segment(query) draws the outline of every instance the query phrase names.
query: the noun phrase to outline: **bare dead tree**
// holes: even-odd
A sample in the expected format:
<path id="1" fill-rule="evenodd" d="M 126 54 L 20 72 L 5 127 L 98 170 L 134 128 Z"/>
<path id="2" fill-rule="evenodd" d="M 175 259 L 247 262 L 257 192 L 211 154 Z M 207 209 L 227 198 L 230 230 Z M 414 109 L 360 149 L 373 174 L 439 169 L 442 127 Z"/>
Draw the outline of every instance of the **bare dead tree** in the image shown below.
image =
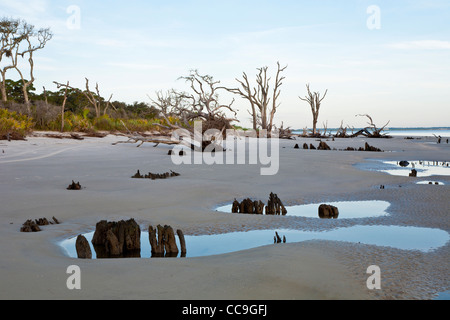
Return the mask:
<path id="1" fill-rule="evenodd" d="M 110 106 L 115 109 L 115 108 L 111 101 L 113 94 L 111 94 L 109 98 L 106 102 L 101 96 L 97 82 L 95 87 L 96 93 L 92 92 L 89 87 L 89 79 L 85 77 L 86 83 L 86 90 L 84 91 L 74 87 L 69 86 L 69 83 L 65 84 L 59 83 L 55 81 L 54 82 L 59 90 L 61 87 L 74 90 L 84 95 L 89 102 L 94 108 L 97 118 L 101 116 L 102 114 L 105 115 L 107 111 Z"/>
<path id="2" fill-rule="evenodd" d="M 28 25 L 24 21 L 17 19 L 2 18 L 0 21 L 0 62 L 3 66 L 0 70 L 1 77 L 0 90 L 3 102 L 7 102 L 6 81 L 6 75 L 7 71 L 16 67 L 17 63 L 18 45 L 24 40 L 27 35 L 25 34 L 29 29 Z M 8 59 L 8 63 L 4 62 Z"/>
<path id="3" fill-rule="evenodd" d="M 235 121 L 239 122 L 236 118 L 237 113 L 233 108 L 234 99 L 228 104 L 223 104 L 219 102 L 219 98 L 218 91 L 225 88 L 219 86 L 220 82 L 214 80 L 210 75 L 200 75 L 197 70 L 192 70 L 188 76 L 178 78 L 186 81 L 189 84 L 190 92 L 178 92 L 172 89 L 165 94 L 161 92 L 156 92 L 156 99 L 151 99 L 154 106 L 159 109 L 162 117 L 166 123 L 162 124 L 155 123 L 155 125 L 171 130 L 183 129 L 190 133 L 192 137 L 197 138 L 209 129 L 215 129 L 220 130 L 222 138 L 226 129 L 232 129 L 231 123 Z M 193 123 L 195 121 L 202 121 L 202 132 L 196 132 Z M 226 111 L 231 112 L 234 117 L 227 116 Z M 172 119 L 176 119 L 175 123 Z"/>
<path id="4" fill-rule="evenodd" d="M 64 99 L 61 108 L 61 132 L 64 132 L 64 120 L 65 110 L 65 106 L 67 99 L 67 93 L 69 86 L 69 80 L 65 88 L 64 95 Z"/>
<path id="5" fill-rule="evenodd" d="M 367 117 L 369 120 L 368 125 L 369 123 L 369 127 L 367 127 L 359 131 L 352 135 L 352 137 L 360 135 L 362 135 L 366 136 L 370 138 L 379 138 L 386 137 L 386 133 L 382 133 L 389 124 L 390 122 L 389 120 L 385 125 L 380 128 L 379 129 L 373 121 L 373 120 L 371 116 L 367 114 L 359 114 L 355 116 L 358 116 Z"/>
<path id="6" fill-rule="evenodd" d="M 250 102 L 251 108 L 249 112 L 252 117 L 253 123 L 253 129 L 255 130 L 259 127 L 268 131 L 271 132 L 274 127 L 273 122 L 275 114 L 279 106 L 280 89 L 285 78 L 285 77 L 280 74 L 286 70 L 287 66 L 283 67 L 277 62 L 278 67 L 273 91 L 270 90 L 270 77 L 268 77 L 268 67 L 257 68 L 258 72 L 256 79 L 256 87 L 251 87 L 246 72 L 243 73 L 243 80 L 235 79 L 241 86 L 238 88 L 224 88 L 228 91 L 238 95 Z"/>
<path id="7" fill-rule="evenodd" d="M 49 28 L 41 29 L 37 31 L 34 30 L 34 26 L 25 24 L 23 28 L 24 28 L 23 36 L 25 41 L 27 45 L 24 51 L 20 51 L 18 46 L 16 47 L 15 60 L 14 67 L 19 74 L 23 84 L 22 91 L 23 89 L 24 100 L 27 107 L 29 114 L 30 112 L 30 103 L 28 95 L 28 87 L 32 85 L 35 81 L 34 72 L 34 61 L 33 56 L 36 51 L 44 48 L 48 41 L 50 41 L 53 35 Z M 26 58 L 28 55 L 29 71 L 30 79 L 26 79 L 18 65 L 18 60 L 19 55 L 22 58 Z"/>
<path id="8" fill-rule="evenodd" d="M 321 104 L 327 95 L 328 89 L 326 91 L 322 98 L 320 92 L 311 92 L 310 89 L 310 85 L 308 84 L 306 85 L 307 89 L 307 96 L 304 97 L 306 98 L 299 97 L 301 100 L 306 101 L 310 105 L 313 117 L 313 129 L 312 133 L 313 135 L 317 135 L 317 123 L 318 121 Z"/>
<path id="9" fill-rule="evenodd" d="M 185 134 L 177 139 L 174 134 L 163 136 L 147 136 L 145 137 L 141 134 L 128 131 L 128 141 L 117 143 L 135 143 L 140 142 L 139 146 L 146 142 L 156 143 L 155 147 L 160 144 L 175 145 L 180 144 L 185 145 L 195 151 L 205 151 L 206 141 L 203 141 L 203 134 L 210 129 L 215 129 L 220 133 L 211 137 L 211 142 L 207 145 L 213 145 L 216 151 L 223 150 L 217 141 L 223 139 L 223 135 L 226 129 L 232 128 L 231 123 L 234 121 L 239 122 L 235 117 L 237 113 L 233 108 L 234 99 L 228 104 L 220 104 L 218 91 L 225 88 L 219 86 L 220 82 L 214 80 L 212 76 L 199 74 L 198 70 L 192 70 L 188 76 L 178 78 L 189 84 L 190 92 L 179 92 L 173 89 L 169 90 L 165 93 L 161 91 L 156 92 L 156 98 L 154 99 L 149 96 L 153 107 L 157 108 L 160 112 L 160 116 L 165 120 L 165 123 L 152 123 L 155 125 L 172 132 L 176 132 Z M 202 132 L 197 132 L 194 123 L 196 121 L 202 121 Z M 203 142 L 202 146 L 198 146 L 193 143 L 197 139 Z M 231 112 L 234 117 L 227 116 L 226 111 Z M 184 137 L 190 138 L 185 141 Z"/>

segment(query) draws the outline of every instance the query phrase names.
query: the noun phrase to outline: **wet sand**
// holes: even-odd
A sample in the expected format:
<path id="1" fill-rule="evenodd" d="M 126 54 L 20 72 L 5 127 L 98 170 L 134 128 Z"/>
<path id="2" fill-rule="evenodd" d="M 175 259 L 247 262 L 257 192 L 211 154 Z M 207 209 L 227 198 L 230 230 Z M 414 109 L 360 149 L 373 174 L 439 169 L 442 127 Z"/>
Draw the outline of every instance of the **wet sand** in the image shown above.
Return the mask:
<path id="1" fill-rule="evenodd" d="M 97 221 L 134 218 L 144 230 L 150 225 L 167 224 L 193 235 L 264 229 L 289 228 L 318 231 L 357 225 L 392 225 L 437 228 L 450 232 L 449 205 L 450 176 L 431 177 L 447 184 L 443 186 L 416 185 L 421 178 L 400 177 L 377 172 L 363 171 L 353 166 L 368 159 L 450 161 L 450 144 L 437 145 L 435 139 L 407 140 L 402 138 L 366 140 L 387 153 L 302 150 L 292 149 L 295 144 L 311 143 L 318 145 L 316 139 L 280 140 L 280 170 L 276 176 L 261 176 L 259 165 L 174 165 L 167 153 L 170 147 L 145 144 L 139 148 L 132 144 L 110 145 L 126 138 L 111 135 L 105 138 L 87 138 L 83 141 L 30 137 L 28 141 L 0 142 L 0 271 L 1 299 L 433 299 L 437 293 L 450 289 L 449 270 L 450 244 L 429 253 L 339 242 L 315 241 L 269 246 L 217 256 L 183 259 L 133 259 L 84 261 L 67 257 L 57 244 L 60 240 L 93 230 Z M 215 212 L 215 206 L 246 197 L 265 200 L 271 192 L 277 193 L 286 205 L 336 201 L 377 200 L 390 201 L 389 216 L 385 217 L 327 221 L 306 218 L 236 215 Z M 26 220 L 57 217 L 63 224 L 44 227 L 41 233 L 19 233 L 20 227 Z M 82 273 L 82 289 L 73 291 L 66 289 L 67 267 L 74 264 L 80 266 Z M 375 264 L 381 267 L 382 290 L 371 291 L 366 288 L 367 267 Z M 180 177 L 164 180 L 130 179 L 138 171 L 160 173 L 172 170 L 181 173 Z M 366 139 L 354 138 L 326 142 L 333 148 L 363 147 Z M 73 179 L 86 188 L 77 192 L 65 190 Z"/>

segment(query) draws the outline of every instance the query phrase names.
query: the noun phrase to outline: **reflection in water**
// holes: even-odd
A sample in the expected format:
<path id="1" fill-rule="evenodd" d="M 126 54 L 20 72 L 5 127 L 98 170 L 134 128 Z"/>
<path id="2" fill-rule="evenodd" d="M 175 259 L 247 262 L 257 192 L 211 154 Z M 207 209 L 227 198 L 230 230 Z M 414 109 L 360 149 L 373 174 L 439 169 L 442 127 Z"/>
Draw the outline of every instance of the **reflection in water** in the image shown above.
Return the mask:
<path id="1" fill-rule="evenodd" d="M 450 161 L 424 161 L 420 160 L 412 161 L 396 161 L 381 161 L 377 160 L 370 163 L 366 163 L 358 164 L 357 167 L 366 170 L 376 171 L 383 172 L 393 175 L 398 176 L 409 176 L 409 175 L 413 169 L 417 171 L 417 177 L 427 177 L 437 175 L 446 176 L 450 175 Z M 406 162 L 408 164 L 405 166 Z"/>
<path id="2" fill-rule="evenodd" d="M 421 182 L 417 182 L 417 184 L 422 185 L 446 185 L 442 182 L 438 181 L 419 181 Z"/>
<path id="3" fill-rule="evenodd" d="M 426 228 L 391 226 L 355 226 L 347 228 L 340 228 L 325 232 L 316 232 L 296 230 L 276 230 L 285 236 L 288 243 L 301 242 L 311 240 L 319 240 L 340 241 L 390 247 L 405 250 L 415 250 L 425 252 L 431 251 L 445 245 L 450 239 L 449 234 L 443 230 Z M 186 257 L 196 257 L 216 255 L 240 251 L 267 245 L 273 245 L 273 240 L 274 230 L 257 230 L 246 232 L 239 232 L 215 235 L 191 236 L 185 236 L 187 251 Z M 140 255 L 143 259 L 152 257 L 147 232 L 142 232 L 141 241 L 141 250 Z M 59 245 L 64 248 L 69 256 L 75 258 L 77 257 L 75 246 L 76 237 L 62 241 Z M 90 243 L 94 232 L 84 235 Z M 93 259 L 98 258 L 93 249 Z"/>
<path id="4" fill-rule="evenodd" d="M 388 215 L 387 210 L 390 206 L 390 202 L 372 200 L 374 201 L 346 201 L 326 203 L 329 205 L 337 207 L 339 211 L 339 219 L 369 218 L 370 217 L 382 217 Z M 319 208 L 321 204 L 310 204 L 306 205 L 287 206 L 287 216 L 292 216 L 312 218 L 319 218 Z M 232 204 L 216 208 L 217 212 L 231 213 Z"/>

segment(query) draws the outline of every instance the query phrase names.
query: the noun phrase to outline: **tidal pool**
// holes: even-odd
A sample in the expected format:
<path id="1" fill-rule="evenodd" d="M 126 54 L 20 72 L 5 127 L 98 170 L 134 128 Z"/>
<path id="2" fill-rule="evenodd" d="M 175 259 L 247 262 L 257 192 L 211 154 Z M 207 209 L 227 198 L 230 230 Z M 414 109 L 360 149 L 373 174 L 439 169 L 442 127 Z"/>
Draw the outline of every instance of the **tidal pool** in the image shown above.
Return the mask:
<path id="1" fill-rule="evenodd" d="M 268 245 L 274 245 L 274 236 L 276 231 L 281 237 L 285 236 L 288 244 L 312 240 L 322 240 L 339 241 L 389 247 L 405 250 L 412 250 L 426 252 L 435 250 L 445 245 L 450 239 L 450 235 L 445 231 L 437 229 L 414 227 L 390 226 L 360 226 L 347 227 L 324 232 L 317 232 L 283 229 L 279 230 L 259 230 L 212 235 L 190 236 L 185 236 L 187 251 L 187 258 L 217 255 L 245 250 Z M 141 232 L 141 258 L 151 258 L 151 249 L 148 237 L 148 232 Z M 75 247 L 76 236 L 59 243 L 69 257 L 77 258 Z M 94 232 L 84 234 L 90 244 Z M 95 250 L 91 244 L 93 259 L 96 259 Z M 275 244 L 280 246 L 285 244 Z"/>
<path id="2" fill-rule="evenodd" d="M 336 206 L 339 210 L 339 219 L 369 218 L 370 217 L 382 217 L 388 215 L 387 210 L 390 206 L 390 202 L 372 200 L 374 201 L 350 201 L 332 202 L 328 202 L 325 204 Z M 318 209 L 321 204 L 309 204 L 305 205 L 299 205 L 286 207 L 287 211 L 287 216 L 291 216 L 313 218 L 319 218 Z M 231 213 L 232 209 L 232 204 L 227 205 L 216 208 L 216 211 L 220 212 Z"/>
<path id="3" fill-rule="evenodd" d="M 419 185 L 441 185 L 439 186 L 445 185 L 445 183 L 438 181 L 421 181 L 416 183 Z"/>
<path id="4" fill-rule="evenodd" d="M 412 161 L 408 160 L 406 165 L 401 165 L 401 161 L 391 161 L 373 160 L 369 163 L 360 163 L 355 166 L 364 170 L 384 172 L 391 175 L 400 176 L 409 176 L 409 175 L 413 169 L 417 170 L 417 177 L 444 176 L 450 176 L 450 161 L 434 161 L 416 160 Z"/>

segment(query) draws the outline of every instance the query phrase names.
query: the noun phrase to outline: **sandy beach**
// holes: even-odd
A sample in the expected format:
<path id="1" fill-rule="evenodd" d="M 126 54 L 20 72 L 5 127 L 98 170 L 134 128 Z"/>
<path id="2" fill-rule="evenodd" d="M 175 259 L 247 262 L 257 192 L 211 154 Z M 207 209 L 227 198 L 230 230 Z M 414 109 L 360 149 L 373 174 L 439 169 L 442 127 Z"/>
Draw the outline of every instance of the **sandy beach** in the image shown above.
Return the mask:
<path id="1" fill-rule="evenodd" d="M 388 225 L 434 228 L 450 232 L 449 206 L 450 176 L 431 177 L 447 184 L 442 186 L 417 185 L 416 182 L 425 179 L 396 176 L 358 169 L 355 165 L 372 159 L 450 161 L 450 144 L 437 144 L 435 138 L 406 140 L 402 137 L 387 139 L 338 139 L 326 142 L 333 148 L 362 147 L 366 141 L 385 152 L 363 152 L 298 150 L 293 148 L 296 143 L 319 143 L 314 139 L 280 140 L 280 170 L 276 176 L 261 176 L 259 165 L 174 165 L 167 153 L 172 147 L 147 143 L 138 148 L 133 144 L 111 144 L 127 138 L 109 135 L 104 138 L 87 138 L 83 141 L 28 137 L 26 141 L 0 142 L 0 299 L 284 299 L 434 299 L 437 293 L 450 290 L 450 243 L 430 252 L 411 251 L 371 245 L 333 241 L 311 241 L 264 246 L 244 251 L 206 257 L 179 259 L 139 259 L 83 260 L 68 257 L 57 242 L 93 230 L 100 220 L 115 221 L 132 218 L 138 222 L 142 230 L 160 224 L 183 230 L 186 235 L 198 235 L 269 229 L 288 229 L 323 231 L 358 225 Z M 265 200 L 271 192 L 277 193 L 286 205 L 339 201 L 380 200 L 391 202 L 387 216 L 377 218 L 324 220 L 298 217 L 260 216 L 218 213 L 214 207 L 248 197 Z M 43 227 L 39 233 L 21 233 L 20 228 L 26 220 L 55 216 L 62 224 Z M 366 270 L 371 264 L 381 267 L 382 290 L 368 290 Z M 179 177 L 164 180 L 130 179 L 138 171 L 163 173 L 172 170 L 181 173 Z M 81 268 L 81 290 L 70 290 L 66 287 L 67 269 L 72 264 Z M 80 182 L 84 189 L 77 191 L 65 190 L 72 180 Z"/>

